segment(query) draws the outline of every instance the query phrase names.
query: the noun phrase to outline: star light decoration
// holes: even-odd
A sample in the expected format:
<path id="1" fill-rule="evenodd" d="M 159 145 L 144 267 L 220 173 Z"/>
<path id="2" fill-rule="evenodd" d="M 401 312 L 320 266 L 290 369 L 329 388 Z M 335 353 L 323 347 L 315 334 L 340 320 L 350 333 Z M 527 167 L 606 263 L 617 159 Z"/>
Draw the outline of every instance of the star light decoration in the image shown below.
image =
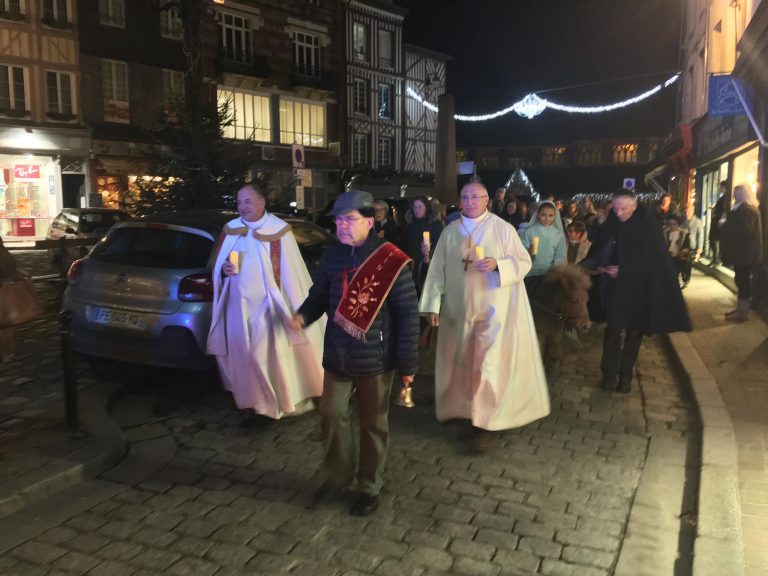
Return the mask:
<path id="1" fill-rule="evenodd" d="M 477 122 L 491 120 L 513 112 L 525 118 L 532 119 L 542 113 L 548 108 L 564 112 L 573 113 L 592 114 L 606 112 L 630 106 L 652 96 L 671 85 L 680 78 L 679 72 L 667 80 L 636 96 L 622 101 L 609 104 L 593 106 L 580 106 L 561 104 L 542 98 L 534 93 L 528 94 L 523 98 L 505 109 L 491 113 L 479 115 L 468 115 L 457 114 L 453 117 L 458 121 Z M 406 93 L 432 111 L 437 112 L 438 108 L 435 104 L 428 102 L 411 87 L 406 87 Z"/>

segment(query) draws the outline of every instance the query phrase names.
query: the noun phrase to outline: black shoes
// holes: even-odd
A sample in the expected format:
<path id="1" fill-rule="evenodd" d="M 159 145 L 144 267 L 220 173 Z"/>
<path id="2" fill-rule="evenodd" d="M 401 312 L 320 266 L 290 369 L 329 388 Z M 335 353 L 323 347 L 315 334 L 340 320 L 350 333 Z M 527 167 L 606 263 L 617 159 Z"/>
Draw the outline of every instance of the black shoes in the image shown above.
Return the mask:
<path id="1" fill-rule="evenodd" d="M 615 378 L 609 379 L 603 378 L 601 385 L 601 389 L 606 392 L 614 392 L 616 389 L 616 382 Z"/>
<path id="2" fill-rule="evenodd" d="M 631 380 L 622 380 L 620 379 L 617 387 L 616 390 L 618 393 L 626 394 L 630 392 L 631 388 Z"/>
<path id="3" fill-rule="evenodd" d="M 379 505 L 379 500 L 378 496 L 364 493 L 360 493 L 350 511 L 350 514 L 356 516 L 368 516 L 377 510 Z"/>

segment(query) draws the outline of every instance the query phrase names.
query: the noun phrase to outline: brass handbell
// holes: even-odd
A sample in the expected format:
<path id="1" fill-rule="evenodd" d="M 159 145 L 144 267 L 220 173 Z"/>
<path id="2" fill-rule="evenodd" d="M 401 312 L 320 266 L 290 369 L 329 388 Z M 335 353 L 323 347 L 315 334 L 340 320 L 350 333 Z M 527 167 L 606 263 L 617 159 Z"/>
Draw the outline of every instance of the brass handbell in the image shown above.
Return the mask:
<path id="1" fill-rule="evenodd" d="M 412 398 L 412 388 L 410 384 L 404 383 L 402 388 L 397 399 L 395 400 L 395 404 L 409 408 L 413 408 L 415 404 Z"/>

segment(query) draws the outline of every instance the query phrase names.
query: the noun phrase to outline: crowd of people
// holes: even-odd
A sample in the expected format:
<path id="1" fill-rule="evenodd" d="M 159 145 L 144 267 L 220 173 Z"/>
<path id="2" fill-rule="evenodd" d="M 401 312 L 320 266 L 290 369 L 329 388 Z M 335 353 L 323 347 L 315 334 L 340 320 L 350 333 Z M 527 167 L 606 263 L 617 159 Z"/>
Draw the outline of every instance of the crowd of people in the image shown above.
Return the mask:
<path id="1" fill-rule="evenodd" d="M 217 359 L 222 382 L 248 420 L 274 420 L 319 408 L 323 447 L 322 482 L 312 501 L 314 507 L 353 488 L 357 495 L 350 513 L 364 517 L 378 509 L 389 436 L 389 410 L 392 382 L 398 379 L 407 391 L 419 368 L 420 333 L 436 329 L 435 410 L 438 421 L 464 421 L 468 438 L 477 449 L 486 449 L 495 432 L 525 425 L 550 414 L 549 390 L 531 309 L 538 285 L 553 266 L 578 265 L 594 278 L 594 320 L 604 321 L 601 388 L 609 393 L 629 393 L 643 336 L 692 329 L 681 291 L 691 279 L 691 264 L 703 251 L 703 228 L 690 205 L 680 216 L 667 195 L 655 207 L 641 204 L 632 190 L 620 190 L 603 206 L 596 207 L 587 197 L 567 204 L 551 198 L 530 205 L 500 189 L 491 198 L 482 183 L 472 181 L 461 189 L 457 211 L 446 217 L 439 202 L 421 195 L 413 199 L 401 222 L 396 221 L 387 203 L 357 189 L 340 194 L 332 208 L 337 240 L 324 251 L 315 280 L 310 278 L 288 223 L 266 211 L 266 196 L 256 185 L 246 185 L 237 192 L 238 217 L 225 225 L 213 268 L 213 313 L 207 351 Z M 737 185 L 718 232 L 722 260 L 735 268 L 739 305 L 725 317 L 740 322 L 749 310 L 751 272 L 762 259 L 760 216 L 753 191 Z M 0 283 L 15 280 L 15 265 L 0 241 Z M 12 333 L 0 330 L 0 359 L 12 355 Z"/>

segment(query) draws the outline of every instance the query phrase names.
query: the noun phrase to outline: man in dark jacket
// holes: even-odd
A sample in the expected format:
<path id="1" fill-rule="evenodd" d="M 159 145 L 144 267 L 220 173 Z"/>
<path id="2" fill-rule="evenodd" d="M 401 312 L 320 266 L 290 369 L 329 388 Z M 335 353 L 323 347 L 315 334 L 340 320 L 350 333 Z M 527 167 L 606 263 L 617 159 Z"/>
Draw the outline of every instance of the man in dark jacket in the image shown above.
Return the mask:
<path id="1" fill-rule="evenodd" d="M 326 313 L 329 319 L 325 334 L 323 361 L 325 373 L 320 410 L 324 447 L 323 483 L 315 495 L 315 503 L 325 500 L 350 484 L 356 475 L 359 493 L 350 514 L 364 516 L 377 510 L 389 433 L 388 416 L 391 384 L 396 369 L 404 385 L 410 386 L 418 367 L 419 315 L 416 294 L 407 256 L 392 244 L 383 241 L 370 232 L 374 225 L 372 195 L 362 191 L 348 191 L 338 198 L 331 213 L 335 219 L 339 242 L 328 247 L 320 262 L 317 279 L 293 320 L 294 329 L 310 324 Z M 358 459 L 354 459 L 351 417 L 351 400 L 354 394 L 357 403 L 360 433 Z"/>
<path id="2" fill-rule="evenodd" d="M 613 210 L 602 226 L 591 255 L 581 264 L 600 273 L 600 294 L 606 321 L 601 367 L 603 374 L 602 388 L 607 391 L 629 393 L 635 364 L 644 334 L 690 331 L 690 322 L 677 278 L 677 271 L 665 243 L 661 228 L 653 214 L 638 203 L 632 190 L 622 189 L 614 197 Z M 622 345 L 622 332 L 626 333 Z"/>

